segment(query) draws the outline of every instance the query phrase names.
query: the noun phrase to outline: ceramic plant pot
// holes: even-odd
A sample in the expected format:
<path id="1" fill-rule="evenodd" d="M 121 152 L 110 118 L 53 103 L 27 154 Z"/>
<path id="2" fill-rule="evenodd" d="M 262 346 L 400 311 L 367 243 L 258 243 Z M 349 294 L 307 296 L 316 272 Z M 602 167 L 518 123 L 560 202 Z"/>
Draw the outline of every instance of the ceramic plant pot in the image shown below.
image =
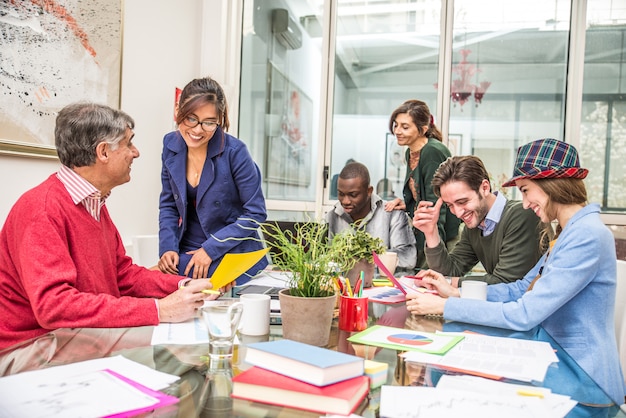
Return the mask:
<path id="1" fill-rule="evenodd" d="M 350 280 L 353 290 L 357 280 L 360 278 L 361 271 L 365 272 L 364 273 L 364 287 L 366 288 L 372 286 L 372 281 L 373 281 L 375 265 L 367 261 L 364 257 L 363 259 L 358 260 L 354 267 L 347 272 L 346 277 Z"/>
<path id="2" fill-rule="evenodd" d="M 316 346 L 324 346 L 328 345 L 334 309 L 336 302 L 336 296 L 332 295 L 327 297 L 303 297 L 291 296 L 288 289 L 284 289 L 279 292 L 279 297 L 282 323 L 283 337 L 292 340 Z"/>

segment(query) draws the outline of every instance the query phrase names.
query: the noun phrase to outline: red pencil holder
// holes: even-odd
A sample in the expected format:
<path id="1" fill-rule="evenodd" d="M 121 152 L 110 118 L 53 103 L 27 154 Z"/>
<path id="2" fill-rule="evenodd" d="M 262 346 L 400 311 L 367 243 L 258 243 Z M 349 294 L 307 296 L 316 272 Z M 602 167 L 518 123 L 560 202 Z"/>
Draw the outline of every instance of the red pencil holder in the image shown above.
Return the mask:
<path id="1" fill-rule="evenodd" d="M 359 298 L 342 295 L 341 297 L 339 311 L 339 329 L 350 332 L 361 331 L 367 328 L 368 316 L 368 297 L 363 297 Z"/>

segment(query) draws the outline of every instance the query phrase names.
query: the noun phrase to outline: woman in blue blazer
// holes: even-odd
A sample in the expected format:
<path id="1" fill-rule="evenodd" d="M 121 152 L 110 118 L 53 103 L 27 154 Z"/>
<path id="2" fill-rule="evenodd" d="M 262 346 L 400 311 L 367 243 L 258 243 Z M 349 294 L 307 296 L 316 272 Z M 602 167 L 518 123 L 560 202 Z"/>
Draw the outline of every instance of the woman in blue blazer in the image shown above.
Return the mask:
<path id="1" fill-rule="evenodd" d="M 256 231 L 258 224 L 266 220 L 266 208 L 261 186 L 261 173 L 244 143 L 240 140 L 226 133 L 229 127 L 227 102 L 222 87 L 214 80 L 208 77 L 194 80 L 185 86 L 180 96 L 176 111 L 177 130 L 164 136 L 162 158 L 162 188 L 159 207 L 159 268 L 162 272 L 195 278 L 210 277 L 225 254 L 249 252 L 263 248 Z M 236 284 L 242 284 L 268 264 L 264 257 L 238 280 Z"/>
<path id="2" fill-rule="evenodd" d="M 624 403 L 625 387 L 618 354 L 614 326 L 614 317 L 616 282 L 616 253 L 613 235 L 600 218 L 598 204 L 587 204 L 587 193 L 583 181 L 589 170 L 580 167 L 577 150 L 567 143 L 548 138 L 534 141 L 519 147 L 513 177 L 502 186 L 517 186 L 522 194 L 524 208 L 530 208 L 545 224 L 557 220 L 556 236 L 547 252 L 523 279 L 510 283 L 487 286 L 487 301 L 458 298 L 464 290 L 450 286 L 442 275 L 431 270 L 418 273 L 429 286 L 436 287 L 441 297 L 418 294 L 407 296 L 407 308 L 413 314 L 443 314 L 445 319 L 522 331 L 530 330 L 539 324 L 611 398 L 592 399 L 593 404 Z M 456 213 L 464 209 L 457 202 L 444 202 L 454 207 Z M 576 399 L 581 402 L 590 400 Z"/>

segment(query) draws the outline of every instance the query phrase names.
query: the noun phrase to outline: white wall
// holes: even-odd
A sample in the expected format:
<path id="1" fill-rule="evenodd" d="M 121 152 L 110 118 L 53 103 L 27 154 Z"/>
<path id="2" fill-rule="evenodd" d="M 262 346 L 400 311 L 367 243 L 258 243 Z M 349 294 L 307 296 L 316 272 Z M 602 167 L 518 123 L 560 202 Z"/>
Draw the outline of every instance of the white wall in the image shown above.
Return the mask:
<path id="1" fill-rule="evenodd" d="M 167 0 L 135 0 L 124 2 L 123 27 L 123 50 L 121 108 L 136 120 L 135 141 L 141 156 L 133 163 L 130 182 L 114 189 L 106 204 L 125 242 L 130 243 L 134 235 L 158 234 L 158 201 L 160 190 L 161 149 L 163 135 L 173 129 L 174 87 L 182 87 L 193 78 L 210 75 L 223 83 L 227 59 L 222 55 L 228 48 L 224 40 L 226 31 L 220 25 L 226 20 L 219 18 L 229 0 L 189 0 L 178 2 Z M 8 212 L 20 195 L 42 181 L 58 169 L 59 161 L 0 155 L 0 225 L 4 224 Z M 227 96 L 234 90 L 232 85 L 225 84 Z M 230 100 L 230 106 L 236 109 L 236 100 Z M 233 80 L 229 75 L 228 83 Z"/>

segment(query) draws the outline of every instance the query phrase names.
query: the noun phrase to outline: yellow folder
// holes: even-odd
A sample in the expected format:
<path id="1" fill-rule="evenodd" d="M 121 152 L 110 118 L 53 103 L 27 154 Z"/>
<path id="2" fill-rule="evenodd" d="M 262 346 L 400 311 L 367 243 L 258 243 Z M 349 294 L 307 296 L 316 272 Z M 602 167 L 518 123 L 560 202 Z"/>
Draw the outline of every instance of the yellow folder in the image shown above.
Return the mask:
<path id="1" fill-rule="evenodd" d="M 225 255 L 210 279 L 214 289 L 218 289 L 225 286 L 233 281 L 259 261 L 269 250 L 269 248 L 268 248 L 246 253 L 229 253 Z"/>

